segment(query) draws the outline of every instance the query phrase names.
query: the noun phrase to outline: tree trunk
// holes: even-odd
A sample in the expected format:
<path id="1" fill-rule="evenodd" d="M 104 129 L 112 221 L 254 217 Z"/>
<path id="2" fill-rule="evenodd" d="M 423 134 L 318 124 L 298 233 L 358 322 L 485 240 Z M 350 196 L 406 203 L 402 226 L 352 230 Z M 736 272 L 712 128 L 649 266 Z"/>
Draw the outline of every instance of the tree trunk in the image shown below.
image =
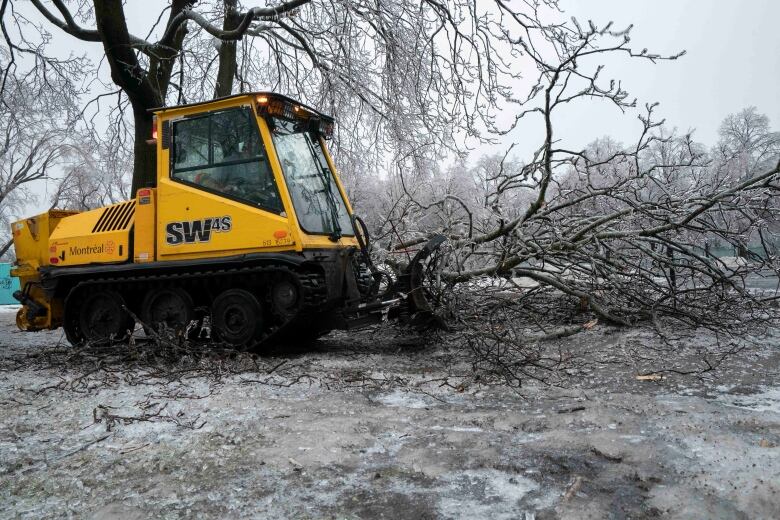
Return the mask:
<path id="1" fill-rule="evenodd" d="M 151 83 L 159 93 L 161 104 L 164 104 L 170 84 L 171 76 L 175 62 L 181 51 L 184 39 L 188 31 L 186 21 L 176 31 L 170 39 L 163 42 L 156 48 L 149 61 L 149 76 L 151 79 Z M 171 10 L 166 27 L 168 27 L 183 10 L 192 6 L 195 2 L 192 0 L 173 0 L 171 4 Z M 180 84 L 177 88 L 181 88 Z"/>
<path id="2" fill-rule="evenodd" d="M 156 146 L 145 141 L 152 138 L 153 125 L 152 121 L 153 115 L 144 108 L 133 109 L 135 130 L 134 135 L 134 154 L 133 177 L 131 189 L 131 197 L 135 195 L 138 189 L 145 187 L 152 187 L 156 186 L 157 175 L 156 152 Z"/>
<path id="3" fill-rule="evenodd" d="M 156 49 L 150 62 L 151 75 L 144 70 L 138 60 L 135 49 L 131 46 L 122 0 L 94 0 L 97 27 L 111 72 L 112 79 L 126 94 L 132 106 L 135 130 L 134 160 L 132 190 L 133 196 L 138 188 L 156 185 L 156 146 L 147 144 L 147 140 L 152 138 L 152 114 L 147 110 L 164 105 L 174 61 L 181 47 L 186 31 L 186 25 L 181 25 L 170 40 Z M 169 22 L 169 25 L 179 12 L 192 4 L 192 0 L 173 0 Z"/>
<path id="4" fill-rule="evenodd" d="M 219 65 L 214 94 L 214 98 L 228 96 L 232 93 L 233 83 L 237 66 L 236 58 L 237 50 L 237 43 L 234 39 L 229 41 L 221 41 L 219 49 Z M 239 26 L 241 19 L 237 7 L 237 0 L 224 0 L 225 15 L 223 25 L 223 29 L 228 30 L 232 30 Z"/>
<path id="5" fill-rule="evenodd" d="M 147 74 L 138 61 L 135 51 L 130 44 L 130 40 L 124 13 L 122 0 L 94 0 L 97 28 L 102 40 L 112 79 L 116 85 L 120 86 L 129 99 L 133 112 L 135 132 L 133 180 L 132 185 L 133 194 L 141 186 L 154 185 L 156 178 L 156 167 L 155 148 L 147 144 L 146 140 L 152 138 L 152 114 L 146 110 L 162 105 L 163 98 L 151 83 Z"/>

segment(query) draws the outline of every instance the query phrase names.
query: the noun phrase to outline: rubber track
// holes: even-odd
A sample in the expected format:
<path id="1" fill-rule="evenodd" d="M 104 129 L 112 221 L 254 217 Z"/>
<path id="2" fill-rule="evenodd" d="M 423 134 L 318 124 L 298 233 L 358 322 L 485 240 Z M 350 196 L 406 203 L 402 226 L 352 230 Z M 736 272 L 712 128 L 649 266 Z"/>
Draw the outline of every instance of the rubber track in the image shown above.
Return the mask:
<path id="1" fill-rule="evenodd" d="M 286 266 L 252 266 L 250 267 L 215 270 L 205 270 L 183 273 L 160 274 L 144 276 L 129 276 L 111 277 L 82 281 L 73 286 L 69 292 L 68 297 L 83 289 L 98 286 L 116 287 L 122 285 L 146 284 L 156 282 L 168 282 L 187 279 L 202 279 L 215 277 L 232 276 L 238 277 L 255 275 L 282 274 L 295 276 L 303 288 L 303 302 L 297 314 L 283 323 L 272 328 L 250 347 L 257 348 L 272 341 L 281 335 L 303 315 L 310 311 L 314 310 L 325 302 L 327 297 L 327 289 L 324 274 L 308 272 L 301 273 L 290 269 Z"/>

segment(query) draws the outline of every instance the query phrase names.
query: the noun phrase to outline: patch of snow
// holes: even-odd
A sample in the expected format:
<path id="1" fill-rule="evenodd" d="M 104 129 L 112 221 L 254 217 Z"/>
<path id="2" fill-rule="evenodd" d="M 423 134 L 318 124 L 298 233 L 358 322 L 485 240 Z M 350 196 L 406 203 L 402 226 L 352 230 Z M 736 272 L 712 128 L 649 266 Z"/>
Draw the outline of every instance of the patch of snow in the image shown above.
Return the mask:
<path id="1" fill-rule="evenodd" d="M 780 414 L 780 387 L 764 387 L 764 391 L 758 393 L 746 395 L 722 395 L 717 397 L 716 401 L 732 407 L 761 412 L 772 412 Z"/>
<path id="2" fill-rule="evenodd" d="M 397 389 L 391 393 L 381 396 L 378 401 L 387 406 L 399 407 L 417 409 L 427 408 L 433 405 L 432 400 L 427 400 L 418 394 L 414 394 Z"/>
<path id="3" fill-rule="evenodd" d="M 519 502 L 528 494 L 539 489 L 539 485 L 534 481 L 524 477 L 493 469 L 482 470 L 470 470 L 448 474 L 442 478 L 446 490 L 440 494 L 438 509 L 443 517 L 461 519 L 485 518 L 500 519 L 517 519 L 525 512 Z"/>
<path id="4" fill-rule="evenodd" d="M 11 313 L 15 314 L 15 312 L 16 314 L 20 308 L 21 310 L 21 305 L 17 304 L 9 304 L 7 305 L 0 305 L 0 314 Z"/>
<path id="5" fill-rule="evenodd" d="M 619 438 L 626 440 L 628 443 L 633 444 L 638 444 L 643 442 L 646 441 L 646 437 L 642 435 L 620 435 Z"/>
<path id="6" fill-rule="evenodd" d="M 456 432 L 475 432 L 475 433 L 485 431 L 481 428 L 477 427 L 469 427 L 447 426 L 435 425 L 428 429 L 433 430 L 444 430 Z"/>
<path id="7" fill-rule="evenodd" d="M 519 288 L 528 289 L 534 288 L 540 286 L 539 282 L 527 277 L 513 277 L 512 280 Z"/>
<path id="8" fill-rule="evenodd" d="M 540 433 L 528 433 L 524 432 L 513 437 L 513 442 L 519 444 L 523 444 L 531 442 L 535 442 L 543 437 Z"/>
<path id="9" fill-rule="evenodd" d="M 746 258 L 735 256 L 724 256 L 719 258 L 719 261 L 726 267 L 730 269 L 736 269 L 748 265 Z"/>

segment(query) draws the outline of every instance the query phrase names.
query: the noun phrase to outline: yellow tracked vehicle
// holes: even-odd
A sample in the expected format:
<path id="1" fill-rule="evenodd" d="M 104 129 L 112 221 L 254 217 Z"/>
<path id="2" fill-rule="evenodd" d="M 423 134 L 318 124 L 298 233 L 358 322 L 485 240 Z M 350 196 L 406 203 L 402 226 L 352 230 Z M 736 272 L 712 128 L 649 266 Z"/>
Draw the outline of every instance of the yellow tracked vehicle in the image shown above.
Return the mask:
<path id="1" fill-rule="evenodd" d="M 393 279 L 373 266 L 368 255 L 368 232 L 360 219 L 354 215 L 325 143 L 333 133 L 334 119 L 289 98 L 271 93 L 251 93 L 210 101 L 155 110 L 155 134 L 149 145 L 157 148 L 157 185 L 139 189 L 132 200 L 85 212 L 55 210 L 11 224 L 17 259 L 12 274 L 20 279 L 21 289 L 14 296 L 24 305 L 17 315 L 17 325 L 26 332 L 63 327 L 71 344 L 122 341 L 135 327 L 137 318 L 150 331 L 168 329 L 244 347 L 291 339 L 313 339 L 335 328 L 348 328 L 377 322 L 387 316 L 414 320 L 431 314 L 424 287 L 424 262 L 443 240 L 437 236 L 417 253 L 406 270 Z"/>

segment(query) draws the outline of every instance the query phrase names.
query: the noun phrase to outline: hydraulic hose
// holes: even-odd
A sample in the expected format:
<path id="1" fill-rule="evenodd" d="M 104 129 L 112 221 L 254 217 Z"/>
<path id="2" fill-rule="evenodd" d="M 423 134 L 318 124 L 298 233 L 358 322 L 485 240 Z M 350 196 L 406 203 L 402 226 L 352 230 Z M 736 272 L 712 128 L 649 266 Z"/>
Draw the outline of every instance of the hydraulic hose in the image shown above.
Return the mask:
<path id="1" fill-rule="evenodd" d="M 370 264 L 369 254 L 370 240 L 370 236 L 366 225 L 362 218 L 355 214 L 352 214 L 350 218 L 355 236 L 358 242 L 361 251 Z M 360 225 L 360 229 L 358 229 L 358 224 Z"/>

